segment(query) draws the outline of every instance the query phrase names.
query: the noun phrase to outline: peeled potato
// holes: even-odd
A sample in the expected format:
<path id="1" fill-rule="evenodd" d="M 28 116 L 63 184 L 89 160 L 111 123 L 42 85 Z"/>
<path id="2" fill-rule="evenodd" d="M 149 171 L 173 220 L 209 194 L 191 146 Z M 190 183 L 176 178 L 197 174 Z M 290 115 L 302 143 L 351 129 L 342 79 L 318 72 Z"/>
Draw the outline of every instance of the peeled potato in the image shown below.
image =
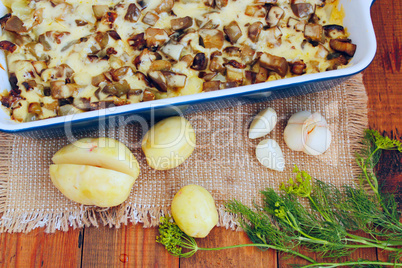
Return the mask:
<path id="1" fill-rule="evenodd" d="M 88 205 L 95 205 L 101 207 L 111 207 L 116 206 L 124 202 L 128 197 L 135 180 L 135 178 L 126 174 L 112 170 L 85 165 L 63 164 L 49 166 L 51 179 L 56 188 L 68 198 L 81 204 Z"/>
<path id="2" fill-rule="evenodd" d="M 180 189 L 178 193 L 174 197 L 171 208 L 172 215 L 176 223 L 183 232 L 192 237 L 199 238 L 203 238 L 207 236 L 212 229 L 218 222 L 218 214 L 213 197 L 211 195 L 205 188 L 197 185 L 189 185 Z"/>
<path id="3" fill-rule="evenodd" d="M 167 170 L 175 168 L 184 162 L 193 153 L 196 143 L 196 138 L 194 130 L 189 122 L 183 117 L 175 116 L 177 117 L 171 117 L 163 120 L 154 125 L 145 135 L 142 142 L 142 149 L 146 157 L 147 163 L 153 168 L 157 170 Z"/>
<path id="4" fill-rule="evenodd" d="M 53 156 L 52 161 L 56 164 L 76 164 L 96 166 L 121 172 L 133 177 L 136 179 L 138 176 L 140 171 L 139 164 L 129 149 L 122 143 L 116 140 L 108 138 L 84 138 L 66 146 L 61 149 Z"/>

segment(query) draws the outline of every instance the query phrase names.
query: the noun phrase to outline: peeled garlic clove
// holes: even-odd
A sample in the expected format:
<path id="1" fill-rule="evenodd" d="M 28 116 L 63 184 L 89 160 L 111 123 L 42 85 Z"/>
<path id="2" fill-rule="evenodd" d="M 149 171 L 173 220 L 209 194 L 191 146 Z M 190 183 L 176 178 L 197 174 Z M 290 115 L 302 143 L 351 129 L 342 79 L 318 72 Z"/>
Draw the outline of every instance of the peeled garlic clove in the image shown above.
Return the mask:
<path id="1" fill-rule="evenodd" d="M 268 134 L 272 131 L 275 126 L 277 122 L 277 115 L 274 109 L 270 108 L 269 108 L 262 110 L 253 120 L 250 126 L 249 131 L 249 138 L 252 139 L 256 139 L 264 136 Z"/>
<path id="2" fill-rule="evenodd" d="M 262 141 L 261 141 L 256 148 L 256 155 L 259 162 L 264 166 L 271 169 L 278 171 L 282 171 L 284 170 L 285 162 L 282 151 L 280 147 L 276 141 L 271 139 L 267 139 Z"/>
<path id="3" fill-rule="evenodd" d="M 306 154 L 313 155 L 319 155 L 324 153 L 329 147 L 331 143 L 332 138 L 331 131 L 326 127 L 317 126 L 307 135 L 305 144 L 303 150 Z"/>
<path id="4" fill-rule="evenodd" d="M 286 144 L 291 150 L 296 151 L 302 151 L 304 147 L 306 135 L 303 135 L 304 124 L 288 124 L 285 129 L 284 132 L 284 140 Z"/>
<path id="5" fill-rule="evenodd" d="M 307 111 L 301 111 L 294 114 L 289 118 L 288 123 L 289 124 L 304 124 L 304 123 L 307 119 L 311 117 L 311 112 Z"/>

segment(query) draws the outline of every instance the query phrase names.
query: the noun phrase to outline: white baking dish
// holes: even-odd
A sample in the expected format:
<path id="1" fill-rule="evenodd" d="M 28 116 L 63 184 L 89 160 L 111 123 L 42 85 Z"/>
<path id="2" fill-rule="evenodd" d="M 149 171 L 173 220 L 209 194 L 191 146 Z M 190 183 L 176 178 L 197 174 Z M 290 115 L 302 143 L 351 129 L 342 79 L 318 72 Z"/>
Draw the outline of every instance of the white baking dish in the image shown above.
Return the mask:
<path id="1" fill-rule="evenodd" d="M 139 116 L 147 118 L 153 113 L 159 116 L 167 116 L 179 112 L 193 112 L 211 107 L 221 107 L 246 98 L 260 99 L 269 96 L 275 98 L 324 90 L 350 76 L 358 73 L 365 69 L 372 61 L 376 52 L 376 40 L 370 14 L 370 8 L 375 0 L 339 0 L 345 11 L 344 27 L 346 26 L 352 40 L 357 46 L 357 51 L 349 67 L 338 70 L 306 75 L 287 79 L 223 90 L 186 96 L 122 106 L 96 111 L 87 112 L 80 114 L 24 123 L 14 123 L 4 111 L 0 109 L 0 130 L 5 132 L 20 133 L 42 137 L 57 134 L 64 133 L 66 122 L 69 129 L 75 129 L 97 125 L 105 120 L 112 125 L 117 123 L 116 117 L 126 122 L 139 120 Z M 10 90 L 7 71 L 0 70 L 1 92 L 5 89 Z M 0 16 L 7 14 L 7 9 L 0 2 Z M 0 51 L 0 65 L 6 66 L 4 53 Z"/>

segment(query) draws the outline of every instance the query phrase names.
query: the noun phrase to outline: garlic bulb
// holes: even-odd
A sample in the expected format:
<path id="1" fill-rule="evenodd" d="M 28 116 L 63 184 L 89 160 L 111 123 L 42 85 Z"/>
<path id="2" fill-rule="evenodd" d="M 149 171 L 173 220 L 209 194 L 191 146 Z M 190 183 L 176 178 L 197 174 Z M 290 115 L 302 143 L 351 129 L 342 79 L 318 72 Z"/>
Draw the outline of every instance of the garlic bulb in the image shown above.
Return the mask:
<path id="1" fill-rule="evenodd" d="M 331 132 L 325 119 L 320 113 L 316 113 L 312 114 L 308 111 L 301 111 L 291 116 L 286 127 L 284 131 L 284 138 L 285 142 L 290 149 L 296 151 L 302 151 L 310 155 L 318 155 L 322 154 L 329 148 L 331 141 Z"/>
<path id="2" fill-rule="evenodd" d="M 268 134 L 272 131 L 275 126 L 277 122 L 277 115 L 274 109 L 270 108 L 268 108 L 261 111 L 261 112 L 256 115 L 251 124 L 249 130 L 249 138 L 252 139 L 256 139 L 264 136 Z"/>
<path id="3" fill-rule="evenodd" d="M 278 143 L 274 140 L 270 139 L 266 139 L 266 140 L 261 141 L 256 148 L 256 156 L 260 163 L 264 166 L 271 169 L 278 171 L 282 171 L 284 170 L 285 162 L 283 154 L 281 149 Z"/>

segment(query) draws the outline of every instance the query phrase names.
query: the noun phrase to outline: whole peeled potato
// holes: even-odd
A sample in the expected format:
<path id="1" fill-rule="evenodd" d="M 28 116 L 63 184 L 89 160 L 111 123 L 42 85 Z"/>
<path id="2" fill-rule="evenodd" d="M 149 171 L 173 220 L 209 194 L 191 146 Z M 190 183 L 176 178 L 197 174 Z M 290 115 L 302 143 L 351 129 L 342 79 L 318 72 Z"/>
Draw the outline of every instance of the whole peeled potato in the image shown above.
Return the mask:
<path id="1" fill-rule="evenodd" d="M 218 222 L 218 214 L 213 197 L 211 195 L 205 188 L 197 185 L 189 185 L 180 189 L 178 193 L 174 197 L 171 208 L 172 215 L 176 223 L 183 232 L 192 237 L 199 238 L 203 238 L 207 236 L 212 229 Z"/>
<path id="2" fill-rule="evenodd" d="M 171 117 L 163 120 L 154 125 L 145 135 L 142 142 L 142 149 L 146 157 L 148 165 L 157 170 L 167 170 L 175 168 L 184 162 L 193 153 L 196 143 L 196 138 L 194 130 L 189 121 L 182 117 L 177 116 L 175 117 Z"/>
<path id="3" fill-rule="evenodd" d="M 52 182 L 59 191 L 68 198 L 81 204 L 88 205 L 95 205 L 101 207 L 111 207 L 116 206 L 124 202 L 128 197 L 135 180 L 135 178 L 127 174 L 108 169 L 85 165 L 65 164 L 58 164 L 54 165 L 51 165 L 49 169 Z"/>

